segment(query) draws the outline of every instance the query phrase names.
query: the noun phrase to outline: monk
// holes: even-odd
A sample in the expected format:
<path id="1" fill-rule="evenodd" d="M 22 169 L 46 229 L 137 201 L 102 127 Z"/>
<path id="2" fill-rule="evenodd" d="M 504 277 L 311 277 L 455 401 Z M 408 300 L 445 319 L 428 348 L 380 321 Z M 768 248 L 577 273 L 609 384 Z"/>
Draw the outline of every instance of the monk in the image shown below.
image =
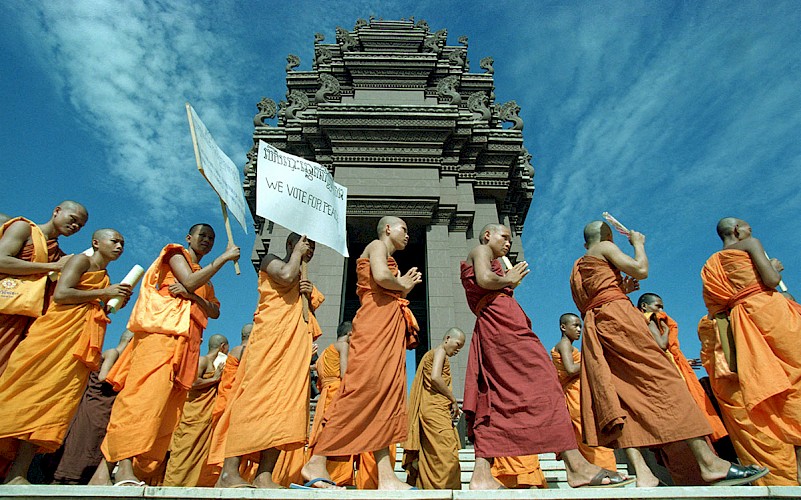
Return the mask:
<path id="1" fill-rule="evenodd" d="M 138 298 L 127 327 L 136 335 L 107 379 L 120 391 L 112 411 L 105 439 L 101 447 L 105 460 L 98 468 L 90 484 L 109 484 L 138 485 L 142 484 L 133 468 L 136 457 L 138 474 L 146 478 L 162 466 L 174 431 L 178 423 L 187 394 L 196 378 L 202 333 L 209 317 L 219 318 L 219 303 L 209 280 L 228 262 L 238 260 L 240 249 L 230 243 L 226 250 L 203 268 L 200 264 L 201 259 L 211 251 L 215 241 L 214 229 L 208 224 L 197 224 L 191 227 L 186 237 L 188 248 L 175 244 L 166 245 L 143 277 Z M 112 483 L 111 472 L 116 462 L 118 466 Z"/>
<path id="2" fill-rule="evenodd" d="M 573 313 L 565 313 L 560 316 L 560 324 L 561 338 L 551 352 L 552 359 L 556 368 L 558 377 L 563 389 L 579 451 L 589 462 L 606 469 L 613 470 L 617 469 L 616 459 L 613 450 L 605 447 L 588 446 L 584 441 L 582 433 L 580 397 L 581 391 L 580 379 L 581 365 L 581 352 L 572 345 L 581 338 L 581 319 Z"/>
<path id="3" fill-rule="evenodd" d="M 217 390 L 223 371 L 223 365 L 214 368 L 214 363 L 219 353 L 227 353 L 229 344 L 225 336 L 217 334 L 209 338 L 207 355 L 199 357 L 197 377 L 190 390 L 183 408 L 180 422 L 173 434 L 170 449 L 170 454 L 164 477 L 163 486 L 180 486 L 185 487 L 204 486 L 213 487 L 217 477 L 203 473 L 207 461 L 211 442 L 213 412 Z M 209 481 L 214 478 L 211 483 L 200 483 L 201 479 Z"/>
<path id="4" fill-rule="evenodd" d="M 240 361 L 243 355 L 253 328 L 253 323 L 247 323 L 242 328 L 240 332 L 241 341 L 239 346 L 235 347 L 228 352 L 218 388 L 213 411 L 213 426 L 217 423 L 227 405 L 228 399 Z"/>
<path id="5" fill-rule="evenodd" d="M 126 329 L 123 333 L 117 346 L 102 352 L 102 363 L 100 369 L 90 374 L 88 384 L 65 438 L 62 453 L 54 474 L 55 483 L 74 485 L 87 484 L 103 458 L 100 446 L 105 434 L 113 403 L 118 393 L 105 380 L 109 371 L 133 337 L 133 333 Z"/>
<path id="6" fill-rule="evenodd" d="M 738 375 L 742 396 L 749 419 L 758 426 L 766 428 L 782 442 L 794 446 L 797 460 L 797 475 L 801 475 L 801 365 L 797 364 L 801 356 L 801 345 L 798 341 L 798 333 L 801 329 L 801 306 L 774 290 L 781 280 L 782 263 L 775 259 L 768 259 L 760 241 L 753 237 L 750 225 L 741 219 L 729 217 L 719 220 L 717 232 L 723 243 L 723 250 L 712 255 L 702 268 L 703 297 L 711 319 L 718 323 L 720 332 L 730 330 L 727 335 L 729 369 Z"/>
<path id="7" fill-rule="evenodd" d="M 420 489 L 461 489 L 461 472 L 459 458 L 460 440 L 452 423 L 462 414 L 457 401 L 453 394 L 449 358 L 459 353 L 465 342 L 465 333 L 455 327 L 448 330 L 439 345 L 426 353 L 420 361 L 410 393 L 408 435 L 404 446 L 403 466 L 407 473 L 407 483 Z"/>
<path id="8" fill-rule="evenodd" d="M 770 428 L 764 425 L 759 425 L 750 419 L 745 403 L 738 373 L 732 370 L 724 355 L 716 322 L 705 316 L 698 323 L 698 334 L 701 341 L 701 360 L 709 375 L 710 384 L 719 406 L 723 420 L 730 432 L 731 441 L 738 457 L 742 462 L 763 464 L 770 472 L 764 477 L 753 482 L 756 486 L 795 486 L 799 485 L 795 451 L 792 445 L 781 441 Z"/>
<path id="9" fill-rule="evenodd" d="M 37 225 L 26 219 L 19 217 L 4 222 L 0 229 L 0 275 L 21 276 L 41 275 L 53 271 L 61 271 L 69 257 L 60 250 L 57 239 L 61 236 L 70 236 L 78 232 L 88 221 L 88 213 L 83 205 L 73 201 L 64 201 L 53 210 L 50 220 L 43 224 Z M 24 337 L 35 317 L 0 314 L 0 375 L 4 371 L 12 352 Z M 54 289 L 54 284 L 50 283 L 45 292 L 45 308 Z"/>
<path id="10" fill-rule="evenodd" d="M 377 238 L 367 245 L 357 261 L 357 292 L 362 303 L 354 319 L 346 374 L 335 400 L 326 413 L 312 457 L 301 472 L 309 487 L 336 488 L 326 469 L 326 457 L 354 455 L 373 451 L 377 462 L 378 490 L 404 490 L 412 487 L 396 478 L 390 456 L 390 445 L 405 441 L 407 434 L 405 351 L 408 336 L 416 335 L 419 329 L 405 297 L 417 285 L 422 282 L 422 275 L 415 266 L 402 275 L 392 255 L 406 247 L 409 240 L 406 223 L 398 217 L 384 216 L 378 221 Z"/>
<path id="11" fill-rule="evenodd" d="M 210 463 L 218 463 L 224 458 L 222 472 L 217 483 L 217 487 L 236 487 L 247 484 L 238 471 L 243 456 L 259 453 L 259 468 L 252 486 L 263 488 L 280 488 L 273 475 L 280 452 L 298 451 L 302 454 L 308 437 L 309 417 L 309 368 L 313 340 L 322 333 L 313 312 L 325 299 L 307 278 L 301 278 L 301 265 L 310 261 L 314 255 L 315 243 L 304 236 L 293 233 L 287 237 L 285 258 L 270 253 L 262 260 L 259 273 L 259 300 L 250 341 L 239 366 L 227 405 L 215 430 Z M 304 297 L 308 304 L 308 310 L 304 310 Z"/>
<path id="12" fill-rule="evenodd" d="M 38 447 L 45 452 L 53 452 L 62 444 L 70 422 L 76 411 L 90 373 L 100 367 L 102 346 L 106 326 L 110 321 L 106 315 L 104 302 L 114 297 L 129 298 L 132 286 L 124 284 L 111 285 L 106 270 L 107 265 L 121 256 L 124 246 L 124 238 L 114 229 L 100 229 L 93 234 L 92 245 L 94 252 L 91 257 L 82 254 L 72 257 L 63 268 L 53 295 L 54 305 L 31 325 L 27 336 L 12 354 L 7 368 L 0 378 L 0 440 L 17 440 L 19 448 L 6 479 L 6 484 L 27 484 L 27 471 Z"/>
<path id="13" fill-rule="evenodd" d="M 491 475 L 491 460 L 497 457 L 523 456 L 549 452 L 561 453 L 566 466 L 568 484 L 573 487 L 588 486 L 619 486 L 632 482 L 614 471 L 602 469 L 587 462 L 578 451 L 561 389 L 550 360 L 540 341 L 531 329 L 531 322 L 513 296 L 513 290 L 529 272 L 526 262 L 517 263 L 504 274 L 497 259 L 507 254 L 511 245 L 511 230 L 502 224 L 486 224 L 479 233 L 480 242 L 461 264 L 461 277 L 469 306 L 477 317 L 468 359 L 464 405 L 468 426 L 468 435 L 474 440 L 476 459 L 474 472 L 470 484 L 470 489 L 500 489 L 504 487 Z M 537 391 L 513 382 L 521 379 L 537 381 Z"/>
<path id="14" fill-rule="evenodd" d="M 746 484 L 766 474 L 766 468 L 733 464 L 716 456 L 703 437 L 712 433 L 712 429 L 690 394 L 684 381 L 654 340 L 644 316 L 630 302 L 626 295 L 639 286 L 638 280 L 648 277 L 648 261 L 644 245 L 646 236 L 634 230 L 628 239 L 634 248 L 634 258 L 627 255 L 615 245 L 610 227 L 603 221 L 593 221 L 584 228 L 586 254 L 575 263 L 570 280 L 574 301 L 584 317 L 584 339 L 582 345 L 581 386 L 589 389 L 580 393 L 584 440 L 590 445 L 623 448 L 636 471 L 638 486 L 657 486 L 659 482 L 642 458 L 639 447 L 655 447 L 678 441 L 686 441 L 698 463 L 703 481 L 719 485 Z"/>

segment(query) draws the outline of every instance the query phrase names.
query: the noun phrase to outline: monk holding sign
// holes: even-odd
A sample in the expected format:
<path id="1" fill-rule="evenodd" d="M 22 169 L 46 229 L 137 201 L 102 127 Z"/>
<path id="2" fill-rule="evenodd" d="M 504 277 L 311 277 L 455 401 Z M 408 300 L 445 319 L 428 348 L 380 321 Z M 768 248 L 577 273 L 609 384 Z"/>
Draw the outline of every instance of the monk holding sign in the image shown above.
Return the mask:
<path id="1" fill-rule="evenodd" d="M 734 218 L 724 218 L 717 224 L 717 232 L 723 243 L 723 250 L 712 255 L 702 269 L 703 295 L 710 319 L 718 323 L 722 342 L 727 341 L 727 361 L 732 372 L 737 373 L 744 403 L 751 421 L 770 430 L 772 434 L 783 442 L 794 446 L 797 459 L 797 473 L 801 474 L 801 359 L 801 345 L 797 336 L 801 329 L 801 306 L 774 290 L 781 281 L 782 264 L 776 259 L 768 259 L 760 241 L 752 236 L 751 228 L 746 221 Z"/>
<path id="2" fill-rule="evenodd" d="M 13 353 L 6 370 L 0 378 L 0 439 L 13 439 L 19 441 L 19 450 L 6 479 L 6 483 L 25 484 L 29 466 L 38 447 L 50 452 L 55 451 L 62 443 L 87 383 L 90 372 L 100 368 L 102 345 L 108 319 L 105 313 L 103 302 L 117 296 L 128 298 L 131 294 L 131 286 L 122 284 L 110 285 L 105 267 L 123 253 L 124 238 L 112 228 L 95 231 L 92 241 L 93 255 L 89 257 L 83 254 L 72 257 L 64 267 L 53 295 L 54 302 L 45 315 L 37 319 L 32 325 L 27 336 Z"/>
<path id="3" fill-rule="evenodd" d="M 378 238 L 367 245 L 356 264 L 358 294 L 362 303 L 354 319 L 347 370 L 338 394 L 327 413 L 313 455 L 302 471 L 309 487 L 336 487 L 330 479 L 326 466 L 326 457 L 354 455 L 370 451 L 374 452 L 378 470 L 378 489 L 410 489 L 409 485 L 400 481 L 395 474 L 389 456 L 390 445 L 406 440 L 407 431 L 405 349 L 408 335 L 417 333 L 418 326 L 405 297 L 423 279 L 416 267 L 401 275 L 392 254 L 406 247 L 409 239 L 406 223 L 398 217 L 386 216 L 377 223 Z"/>
<path id="4" fill-rule="evenodd" d="M 134 457 L 137 461 L 138 473 L 144 477 L 153 473 L 163 462 L 188 392 L 196 378 L 202 333 L 208 318 L 219 317 L 219 306 L 210 280 L 227 262 L 239 259 L 239 248 L 230 244 L 224 253 L 202 268 L 199 262 L 213 247 L 216 235 L 208 224 L 197 224 L 191 228 L 186 238 L 188 249 L 176 244 L 166 245 L 143 277 L 139 296 L 128 324 L 135 337 L 109 375 L 107 380 L 121 390 L 114 405 L 102 449 L 107 462 L 101 464 L 92 480 L 92 484 L 109 484 L 114 462 L 119 462 L 114 484 L 141 484 L 134 470 Z"/>
<path id="5" fill-rule="evenodd" d="M 304 236 L 293 233 L 287 237 L 285 258 L 269 253 L 261 262 L 259 276 L 259 301 L 249 342 L 237 371 L 227 405 L 214 432 L 210 464 L 224 461 L 217 487 L 239 487 L 247 484 L 238 471 L 243 456 L 259 453 L 259 469 L 254 480 L 254 486 L 265 488 L 279 488 L 273 475 L 280 452 L 302 452 L 308 436 L 310 367 L 313 340 L 322 333 L 313 312 L 325 299 L 309 280 L 301 277 L 301 264 L 312 259 L 316 244 Z M 304 319 L 303 296 L 309 300 L 308 319 Z"/>
<path id="6" fill-rule="evenodd" d="M 584 316 L 584 340 L 582 346 L 581 385 L 589 390 L 581 392 L 581 407 L 584 437 L 588 444 L 624 448 L 636 471 L 638 486 L 657 486 L 658 480 L 648 468 L 637 447 L 657 446 L 681 440 L 686 441 L 700 467 L 702 480 L 719 485 L 746 484 L 766 474 L 767 468 L 735 465 L 716 456 L 703 437 L 710 434 L 712 430 L 690 394 L 684 381 L 654 340 L 644 317 L 631 303 L 626 294 L 637 288 L 637 280 L 648 276 L 648 261 L 644 246 L 645 236 L 635 231 L 630 231 L 629 240 L 635 251 L 634 259 L 624 253 L 614 244 L 611 229 L 605 222 L 595 221 L 584 227 L 586 255 L 575 262 L 570 281 L 574 301 Z M 631 276 L 623 279 L 621 271 Z"/>
<path id="7" fill-rule="evenodd" d="M 49 221 L 40 225 L 36 225 L 26 219 L 20 217 L 4 222 L 0 229 L 0 275 L 23 276 L 42 275 L 51 271 L 61 271 L 68 258 L 60 249 L 58 243 L 58 236 L 69 236 L 78 232 L 88 221 L 88 213 L 81 204 L 71 201 L 64 201 L 55 208 Z M 10 355 L 23 338 L 33 319 L 42 313 L 40 310 L 37 316 L 10 315 L 0 313 L 0 375 L 4 371 Z M 45 308 L 55 286 L 49 285 L 45 292 Z"/>

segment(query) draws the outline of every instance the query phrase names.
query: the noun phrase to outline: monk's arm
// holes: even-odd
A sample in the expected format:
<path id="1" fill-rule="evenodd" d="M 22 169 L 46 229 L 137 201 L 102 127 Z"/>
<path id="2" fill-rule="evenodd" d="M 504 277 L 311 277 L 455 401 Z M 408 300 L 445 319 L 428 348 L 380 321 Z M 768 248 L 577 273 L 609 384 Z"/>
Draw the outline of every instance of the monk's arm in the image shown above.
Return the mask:
<path id="1" fill-rule="evenodd" d="M 738 247 L 746 252 L 750 255 L 756 269 L 763 283 L 770 288 L 775 288 L 782 279 L 780 272 L 776 269 L 766 255 L 763 247 L 761 243 L 758 239 L 752 237 L 739 242 Z"/>
<path id="2" fill-rule="evenodd" d="M 505 276 L 500 276 L 493 271 L 491 266 L 493 258 L 492 250 L 486 245 L 479 245 L 470 252 L 468 259 L 472 261 L 477 282 L 480 287 L 489 290 L 499 290 L 508 286 L 515 286 L 519 283 L 518 276 L 520 275 L 509 271 Z"/>
<path id="3" fill-rule="evenodd" d="M 630 237 L 631 244 L 634 248 L 635 254 L 634 258 L 627 255 L 611 241 L 603 241 L 596 244 L 598 250 L 605 259 L 622 272 L 638 280 L 646 279 L 648 275 L 649 265 L 644 246 L 645 238 L 641 233 L 633 231 Z"/>
<path id="4" fill-rule="evenodd" d="M 31 226 L 27 223 L 23 221 L 17 221 L 7 228 L 0 240 L 0 273 L 9 274 L 19 276 L 43 273 L 47 272 L 60 270 L 68 259 L 64 257 L 58 261 L 41 263 L 25 261 L 16 257 L 25 245 L 31 235 Z"/>
<path id="5" fill-rule="evenodd" d="M 444 367 L 444 363 L 446 356 L 444 349 L 438 348 L 434 353 L 431 374 L 432 389 L 448 398 L 452 403 L 456 403 L 457 401 L 451 390 L 445 382 L 442 376 L 442 372 Z"/>
<path id="6" fill-rule="evenodd" d="M 196 294 L 196 293 L 187 291 L 185 287 L 180 283 L 175 283 L 169 286 L 170 293 L 174 296 L 181 297 L 193 301 L 203 310 L 207 317 L 214 319 L 216 319 L 220 316 L 219 304 L 208 300 Z"/>
<path id="7" fill-rule="evenodd" d="M 661 350 L 666 351 L 668 346 L 669 334 L 669 326 L 664 322 L 660 328 L 656 321 L 652 320 L 648 324 L 650 331 L 656 342 L 659 346 Z"/>
<path id="8" fill-rule="evenodd" d="M 222 375 L 222 365 L 216 369 L 212 377 L 207 379 L 201 377 L 202 375 L 208 371 L 210 361 L 205 356 L 199 357 L 198 368 L 198 376 L 192 385 L 192 389 L 203 389 L 218 384 Z"/>
<path id="9" fill-rule="evenodd" d="M 370 261 L 371 273 L 374 279 L 382 288 L 395 291 L 400 291 L 406 294 L 414 288 L 414 286 L 422 281 L 417 272 L 417 268 L 411 268 L 405 275 L 397 276 L 389 269 L 387 261 L 389 255 L 383 242 L 379 240 L 375 240 L 366 247 L 365 252 Z"/>
<path id="10" fill-rule="evenodd" d="M 337 342 L 336 347 L 340 355 L 340 378 L 344 377 L 347 369 L 349 344 Z"/>
<path id="11" fill-rule="evenodd" d="M 169 262 L 170 267 L 178 282 L 180 282 L 189 292 L 193 292 L 205 284 L 223 267 L 225 263 L 239 258 L 239 248 L 230 244 L 224 253 L 213 259 L 211 263 L 197 271 L 193 271 L 189 263 L 182 253 L 176 253 L 170 257 Z"/>
<path id="12" fill-rule="evenodd" d="M 561 342 L 560 340 L 556 347 L 561 356 L 561 361 L 564 368 L 571 378 L 580 375 L 581 366 L 580 362 L 576 364 L 573 359 L 572 349 L 572 345 L 566 342 Z"/>
<path id="13" fill-rule="evenodd" d="M 101 382 L 105 381 L 111 369 L 119 357 L 119 352 L 115 349 L 110 349 L 103 352 L 102 356 L 103 360 L 99 371 L 98 378 Z"/>
<path id="14" fill-rule="evenodd" d="M 91 263 L 89 257 L 82 254 L 71 257 L 64 267 L 54 292 L 53 297 L 54 302 L 60 304 L 77 304 L 89 302 L 99 299 L 105 301 L 115 296 L 130 297 L 132 290 L 131 285 L 123 284 L 115 284 L 101 289 L 87 290 L 83 290 L 76 288 L 80 281 L 81 276 L 88 271 Z"/>

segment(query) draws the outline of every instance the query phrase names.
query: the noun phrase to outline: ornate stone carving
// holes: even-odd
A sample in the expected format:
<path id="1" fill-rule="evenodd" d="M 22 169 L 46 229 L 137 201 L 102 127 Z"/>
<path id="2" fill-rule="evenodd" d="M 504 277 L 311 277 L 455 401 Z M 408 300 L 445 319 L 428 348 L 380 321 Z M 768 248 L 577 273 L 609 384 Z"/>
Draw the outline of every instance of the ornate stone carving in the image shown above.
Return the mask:
<path id="1" fill-rule="evenodd" d="M 451 52 L 449 56 L 449 63 L 463 69 L 467 70 L 467 64 L 466 49 L 456 49 Z"/>
<path id="2" fill-rule="evenodd" d="M 307 109 L 309 104 L 309 100 L 305 93 L 296 89 L 291 91 L 286 95 L 289 102 L 285 112 L 287 119 L 296 119 L 298 118 L 297 114 Z"/>
<path id="3" fill-rule="evenodd" d="M 480 121 L 489 121 L 491 117 L 491 112 L 488 106 L 489 104 L 489 99 L 485 92 L 479 91 L 471 94 L 468 99 L 468 109 L 479 116 L 474 116 L 474 119 Z"/>
<path id="4" fill-rule="evenodd" d="M 527 149 L 528 148 L 523 147 L 521 153 L 521 163 L 525 171 L 529 178 L 533 179 L 535 174 L 535 170 L 531 162 L 532 156 Z"/>
<path id="5" fill-rule="evenodd" d="M 521 109 L 513 99 L 499 106 L 499 119 L 504 122 L 511 122 L 512 124 L 511 130 L 523 130 L 523 121 L 518 114 Z"/>
<path id="6" fill-rule="evenodd" d="M 468 37 L 465 35 L 463 35 L 458 38 L 458 43 L 462 45 L 466 48 L 468 47 Z"/>
<path id="7" fill-rule="evenodd" d="M 494 58 L 489 56 L 481 59 L 479 64 L 482 69 L 485 69 L 486 74 L 490 74 L 490 75 L 494 74 L 494 70 L 493 66 L 494 62 Z"/>
<path id="8" fill-rule="evenodd" d="M 429 25 L 426 20 L 422 19 L 419 19 L 414 27 L 419 28 L 425 31 L 425 32 L 429 32 L 430 28 Z"/>
<path id="9" fill-rule="evenodd" d="M 337 102 L 341 96 L 340 91 L 340 84 L 337 78 L 330 74 L 326 73 L 319 73 L 318 77 L 321 87 L 315 94 L 315 103 L 330 102 Z M 325 96 L 331 96 L 328 98 Z"/>
<path id="10" fill-rule="evenodd" d="M 327 47 L 321 46 L 315 47 L 315 61 L 317 65 L 330 64 L 332 60 L 333 56 L 332 51 Z"/>
<path id="11" fill-rule="evenodd" d="M 426 38 L 423 43 L 423 52 L 433 52 L 438 54 L 442 51 L 442 47 L 445 43 L 447 38 L 447 30 L 441 29 Z"/>
<path id="12" fill-rule="evenodd" d="M 314 34 L 314 40 L 315 44 L 319 43 L 325 40 L 325 35 L 319 32 Z"/>
<path id="13" fill-rule="evenodd" d="M 347 216 L 381 216 L 390 214 L 402 217 L 421 217 L 428 218 L 432 217 L 436 208 L 438 203 L 436 199 L 362 199 L 349 197 L 347 205 Z"/>
<path id="14" fill-rule="evenodd" d="M 341 46 L 343 52 L 351 52 L 356 51 L 358 47 L 358 43 L 354 37 L 350 35 L 348 31 L 340 27 L 336 27 L 336 40 Z"/>
<path id="15" fill-rule="evenodd" d="M 264 120 L 270 118 L 275 118 L 277 111 L 277 104 L 271 99 L 263 97 L 257 105 L 259 111 L 254 118 L 254 125 L 257 127 L 265 126 Z"/>
<path id="16" fill-rule="evenodd" d="M 285 68 L 286 72 L 294 71 L 294 69 L 298 67 L 300 63 L 300 57 L 294 54 L 289 54 L 286 59 L 287 63 Z"/>
<path id="17" fill-rule="evenodd" d="M 459 77 L 455 75 L 451 75 L 441 79 L 437 86 L 437 95 L 440 97 L 451 97 L 450 104 L 458 105 L 462 102 L 461 95 L 456 91 L 459 84 Z"/>
<path id="18" fill-rule="evenodd" d="M 360 28 L 368 26 L 368 21 L 364 19 L 360 18 L 356 21 L 354 30 L 358 30 Z"/>

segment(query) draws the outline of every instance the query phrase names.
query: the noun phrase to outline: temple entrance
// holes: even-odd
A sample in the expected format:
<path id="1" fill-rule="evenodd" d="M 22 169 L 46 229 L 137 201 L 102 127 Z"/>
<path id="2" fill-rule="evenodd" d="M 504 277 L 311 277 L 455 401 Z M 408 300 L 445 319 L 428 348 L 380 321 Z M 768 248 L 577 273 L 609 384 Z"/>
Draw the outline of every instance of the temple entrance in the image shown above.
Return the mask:
<path id="1" fill-rule="evenodd" d="M 393 255 L 400 269 L 404 273 L 411 267 L 418 267 L 423 273 L 423 283 L 415 287 L 407 298 L 410 302 L 410 308 L 414 314 L 420 327 L 420 343 L 416 349 L 415 356 L 417 363 L 429 349 L 429 328 L 428 313 L 426 263 L 426 223 L 412 219 L 404 219 L 407 224 L 410 238 L 406 249 Z M 351 256 L 345 260 L 345 268 L 343 284 L 343 298 L 341 310 L 340 321 L 352 321 L 360 305 L 359 299 L 356 293 L 356 261 L 367 244 L 376 238 L 376 228 L 379 218 L 357 217 L 349 217 L 347 221 L 348 249 Z"/>

